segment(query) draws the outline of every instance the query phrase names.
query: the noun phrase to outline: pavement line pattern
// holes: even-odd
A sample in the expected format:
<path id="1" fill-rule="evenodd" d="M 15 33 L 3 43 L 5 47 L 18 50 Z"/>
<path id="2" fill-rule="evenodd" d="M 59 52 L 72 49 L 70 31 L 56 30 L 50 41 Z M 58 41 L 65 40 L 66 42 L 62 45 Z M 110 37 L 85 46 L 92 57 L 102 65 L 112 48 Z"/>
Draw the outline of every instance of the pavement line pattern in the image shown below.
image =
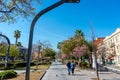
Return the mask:
<path id="1" fill-rule="evenodd" d="M 70 74 L 72 75 L 68 75 L 67 70 L 67 69 L 66 65 L 64 65 L 58 62 L 53 62 L 53 63 L 47 71 L 45 75 L 43 76 L 42 80 L 92 80 L 92 78 L 96 78 L 96 72 L 93 70 L 79 70 L 81 71 L 75 70 L 75 74 L 74 75 Z M 101 79 L 106 80 L 120 80 L 120 76 L 119 78 L 120 75 L 118 74 L 117 74 L 110 72 L 99 72 L 99 75 Z"/>

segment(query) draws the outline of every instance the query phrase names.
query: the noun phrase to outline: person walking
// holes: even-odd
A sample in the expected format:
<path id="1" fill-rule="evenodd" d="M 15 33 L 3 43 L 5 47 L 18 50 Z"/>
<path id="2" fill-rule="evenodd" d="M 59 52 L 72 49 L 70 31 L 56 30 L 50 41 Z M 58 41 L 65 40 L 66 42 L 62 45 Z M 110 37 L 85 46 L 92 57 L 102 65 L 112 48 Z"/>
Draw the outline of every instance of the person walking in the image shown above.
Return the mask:
<path id="1" fill-rule="evenodd" d="M 71 62 L 69 60 L 67 63 L 68 75 L 70 75 L 71 67 Z"/>
<path id="2" fill-rule="evenodd" d="M 75 67 L 74 61 L 71 62 L 71 67 L 72 75 L 74 75 L 74 71 Z"/>

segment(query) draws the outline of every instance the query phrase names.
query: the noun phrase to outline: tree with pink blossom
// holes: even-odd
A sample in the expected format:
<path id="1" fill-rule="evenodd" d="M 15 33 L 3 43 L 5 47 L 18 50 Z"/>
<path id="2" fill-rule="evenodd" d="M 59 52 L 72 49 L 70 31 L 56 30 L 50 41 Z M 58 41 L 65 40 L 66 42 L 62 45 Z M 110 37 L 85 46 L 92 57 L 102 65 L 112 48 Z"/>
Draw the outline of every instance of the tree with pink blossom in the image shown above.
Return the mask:
<path id="1" fill-rule="evenodd" d="M 74 49 L 73 56 L 77 58 L 79 58 L 83 55 L 83 51 L 81 47 L 79 47 L 78 43 L 77 45 Z"/>
<path id="2" fill-rule="evenodd" d="M 67 58 L 67 55 L 64 54 L 63 53 L 61 57 L 63 61 L 64 60 Z"/>
<path id="3" fill-rule="evenodd" d="M 75 33 L 75 35 L 74 35 L 70 38 L 67 40 L 61 41 L 63 42 L 59 42 L 57 46 L 60 51 L 60 53 L 63 53 L 60 55 L 64 55 L 63 54 L 68 56 L 64 57 L 66 56 L 62 56 L 61 58 L 68 59 L 74 59 L 79 61 L 80 63 L 80 61 L 85 62 L 87 58 L 88 61 L 90 61 L 88 59 L 91 58 L 91 55 L 89 54 L 91 50 L 90 46 L 91 47 L 89 44 L 90 43 L 85 40 L 83 32 L 80 30 L 76 30 Z"/>

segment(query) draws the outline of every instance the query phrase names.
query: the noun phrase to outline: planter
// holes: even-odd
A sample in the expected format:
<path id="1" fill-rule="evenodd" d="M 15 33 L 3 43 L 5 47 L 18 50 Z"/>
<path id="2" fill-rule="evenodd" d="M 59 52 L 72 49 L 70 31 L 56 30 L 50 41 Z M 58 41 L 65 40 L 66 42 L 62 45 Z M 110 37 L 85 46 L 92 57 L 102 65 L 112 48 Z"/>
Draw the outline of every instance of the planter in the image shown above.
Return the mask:
<path id="1" fill-rule="evenodd" d="M 99 80 L 96 78 L 91 78 L 91 80 Z M 98 79 L 101 80 L 103 79 Z"/>

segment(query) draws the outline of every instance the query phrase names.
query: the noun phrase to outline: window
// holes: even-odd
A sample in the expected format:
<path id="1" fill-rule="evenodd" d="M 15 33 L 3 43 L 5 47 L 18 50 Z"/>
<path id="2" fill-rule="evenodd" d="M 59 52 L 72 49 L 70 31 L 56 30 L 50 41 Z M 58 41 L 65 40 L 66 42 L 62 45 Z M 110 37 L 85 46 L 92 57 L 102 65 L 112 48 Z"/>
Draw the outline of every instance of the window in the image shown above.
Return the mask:
<path id="1" fill-rule="evenodd" d="M 118 56 L 118 61 L 120 65 L 120 56 Z"/>

